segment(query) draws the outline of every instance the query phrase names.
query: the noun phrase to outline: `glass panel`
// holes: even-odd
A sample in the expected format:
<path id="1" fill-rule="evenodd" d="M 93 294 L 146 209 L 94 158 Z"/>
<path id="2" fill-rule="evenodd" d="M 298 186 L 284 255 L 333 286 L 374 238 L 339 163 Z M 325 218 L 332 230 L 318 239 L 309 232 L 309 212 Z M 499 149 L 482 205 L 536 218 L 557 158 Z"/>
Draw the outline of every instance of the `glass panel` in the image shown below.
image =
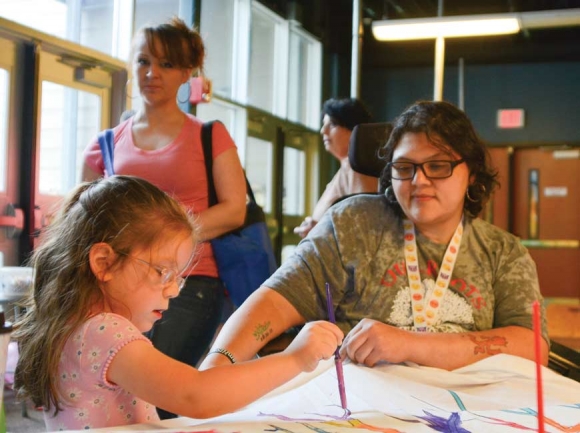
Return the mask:
<path id="1" fill-rule="evenodd" d="M 234 9 L 235 3 L 231 0 L 213 0 L 210 2 L 202 2 L 201 11 L 201 34 L 204 39 L 207 54 L 205 68 L 205 74 L 212 80 L 214 93 L 221 96 L 232 99 L 233 44 L 234 18 Z"/>
<path id="2" fill-rule="evenodd" d="M 274 49 L 276 40 L 275 23 L 265 15 L 253 9 L 251 18 L 250 65 L 248 95 L 250 105 L 261 108 L 269 112 L 273 112 L 273 102 L 275 63 Z"/>
<path id="3" fill-rule="evenodd" d="M 74 137 L 76 134 L 75 152 L 76 156 L 75 160 L 74 175 L 74 184 L 81 182 L 82 169 L 83 163 L 83 152 L 85 148 L 101 129 L 101 98 L 97 95 L 88 92 L 72 90 L 78 97 L 77 115 L 76 124 L 72 126 Z"/>
<path id="4" fill-rule="evenodd" d="M 235 128 L 235 113 L 233 109 L 216 101 L 213 101 L 208 104 L 201 104 L 197 105 L 196 113 L 196 117 L 205 122 L 214 120 L 218 120 L 222 122 L 230 132 Z"/>
<path id="5" fill-rule="evenodd" d="M 2 192 L 6 190 L 6 184 L 7 180 L 6 178 L 8 170 L 7 167 L 7 159 L 8 115 L 9 87 L 10 75 L 7 70 L 0 68 L 0 174 L 0 191 Z"/>
<path id="6" fill-rule="evenodd" d="M 322 63 L 321 59 L 322 51 L 321 43 L 299 27 L 290 26 L 289 39 L 289 62 L 287 111 L 289 119 L 314 129 L 318 129 L 320 120 L 319 115 L 322 83 L 321 76 Z"/>
<path id="7" fill-rule="evenodd" d="M 127 57 L 128 48 L 132 30 L 132 3 L 128 1 L 108 0 L 77 0 L 73 1 L 53 0 L 0 0 L 0 15 L 24 25 L 60 38 L 69 40 L 105 53 L 123 58 Z"/>
<path id="8" fill-rule="evenodd" d="M 134 22 L 136 30 L 145 25 L 158 24 L 166 21 L 174 16 L 179 16 L 179 0 L 135 0 L 135 15 Z"/>
<path id="9" fill-rule="evenodd" d="M 205 122 L 214 120 L 218 120 L 223 123 L 235 142 L 237 147 L 239 156 L 243 166 L 246 167 L 245 163 L 246 121 L 246 113 L 245 109 L 214 98 L 210 103 L 205 103 L 197 105 L 196 112 L 197 117 Z"/>
<path id="10" fill-rule="evenodd" d="M 307 95 L 308 63 L 308 43 L 297 32 L 290 32 L 290 39 L 289 83 L 288 102 L 288 118 L 293 121 L 305 124 L 307 123 L 307 104 L 308 100 Z"/>
<path id="11" fill-rule="evenodd" d="M 176 15 L 179 9 L 179 0 L 139 0 L 135 3 L 141 6 L 142 13 L 133 20 L 133 2 L 128 0 L 0 0 L 0 16 L 60 38 L 69 40 L 119 58 L 128 59 L 128 49 L 133 29 L 133 21 L 138 25 L 152 18 L 157 20 Z"/>
<path id="12" fill-rule="evenodd" d="M 73 42 L 78 40 L 80 44 L 111 55 L 113 46 L 114 30 L 113 24 L 114 8 L 113 0 L 92 0 L 90 1 L 83 1 L 80 20 L 80 26 L 81 32 L 79 36 L 71 35 Z"/>
<path id="13" fill-rule="evenodd" d="M 253 137 L 247 137 L 246 165 L 246 175 L 254 193 L 257 203 L 264 208 L 265 213 L 272 213 L 272 190 L 274 182 L 273 175 L 273 145 L 271 142 Z"/>
<path id="14" fill-rule="evenodd" d="M 63 195 L 81 180 L 82 160 L 82 152 L 85 147 L 96 135 L 100 128 L 101 120 L 101 101 L 98 95 L 93 94 L 46 81 L 42 82 L 40 137 L 40 156 L 39 189 L 40 193 L 51 195 Z"/>
<path id="15" fill-rule="evenodd" d="M 303 215 L 305 211 L 305 190 L 306 168 L 306 156 L 304 151 L 290 147 L 284 147 L 284 180 L 283 203 L 283 213 L 286 215 Z"/>
<path id="16" fill-rule="evenodd" d="M 0 16 L 32 28 L 64 39 L 66 37 L 67 25 L 67 7 L 66 2 L 55 0 L 0 0 Z"/>

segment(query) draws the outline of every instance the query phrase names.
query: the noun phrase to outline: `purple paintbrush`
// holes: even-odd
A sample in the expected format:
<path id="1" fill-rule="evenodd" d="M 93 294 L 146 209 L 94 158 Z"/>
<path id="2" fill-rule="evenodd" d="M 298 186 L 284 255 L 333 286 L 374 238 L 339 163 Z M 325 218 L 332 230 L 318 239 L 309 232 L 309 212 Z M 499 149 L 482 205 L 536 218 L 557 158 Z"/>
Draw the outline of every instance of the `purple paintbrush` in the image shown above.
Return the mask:
<path id="1" fill-rule="evenodd" d="M 344 379 L 343 368 L 339 351 L 339 347 L 335 352 L 335 363 L 337 375 L 339 392 L 341 403 L 343 409 L 347 410 L 347 404 L 345 388 Z M 327 307 L 328 313 L 328 319 L 331 323 L 336 324 L 333 303 L 329 284 L 326 282 Z"/>

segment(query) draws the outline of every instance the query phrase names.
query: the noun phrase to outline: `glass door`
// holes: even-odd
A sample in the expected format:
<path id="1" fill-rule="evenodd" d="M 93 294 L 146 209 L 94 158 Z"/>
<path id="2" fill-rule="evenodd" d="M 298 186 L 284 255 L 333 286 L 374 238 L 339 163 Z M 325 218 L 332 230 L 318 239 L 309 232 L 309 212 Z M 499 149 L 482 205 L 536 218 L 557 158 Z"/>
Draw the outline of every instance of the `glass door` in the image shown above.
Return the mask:
<path id="1" fill-rule="evenodd" d="M 275 252 L 277 264 L 280 265 L 281 238 L 280 233 L 280 207 L 277 203 L 281 196 L 281 189 L 276 176 L 278 172 L 277 167 L 280 156 L 277 133 L 277 126 L 272 116 L 254 109 L 247 109 L 247 134 L 244 151 L 240 156 L 249 182 L 255 195 L 257 203 L 261 206 L 266 214 L 267 223 L 269 232 Z"/>
<path id="2" fill-rule="evenodd" d="M 9 40 L 0 38 L 0 266 L 14 266 L 18 264 L 18 237 L 24 223 L 24 216 L 21 211 L 18 201 L 19 156 L 15 138 L 13 124 L 15 119 L 13 110 L 10 108 L 15 106 L 14 102 L 16 98 L 13 91 L 15 79 L 14 69 L 15 65 L 15 43 Z"/>
<path id="3" fill-rule="evenodd" d="M 299 226 L 306 216 L 310 215 L 320 195 L 318 182 L 320 167 L 318 150 L 320 138 L 319 134 L 300 127 L 293 126 L 285 129 L 284 137 L 282 174 L 283 182 L 282 221 L 282 243 L 281 256 L 282 262 L 292 253 L 296 245 L 300 242 L 301 238 L 294 233 L 294 228 Z"/>
<path id="4" fill-rule="evenodd" d="M 99 131 L 107 125 L 104 119 L 109 119 L 110 94 L 112 83 L 111 75 L 103 71 L 94 71 L 84 68 L 69 58 L 48 53 L 40 53 L 40 84 L 39 91 L 38 142 L 35 205 L 35 229 L 39 230 L 50 222 L 62 199 L 81 179 L 81 172 L 83 163 L 82 156 L 83 150 Z"/>
<path id="5" fill-rule="evenodd" d="M 317 178 L 318 166 L 317 151 L 319 135 L 299 125 L 289 123 L 255 109 L 248 109 L 248 135 L 245 148 L 244 161 L 247 175 L 254 191 L 258 202 L 264 209 L 268 216 L 268 224 L 279 264 L 285 260 L 301 239 L 293 233 L 294 227 L 298 226 L 311 210 L 318 196 Z"/>

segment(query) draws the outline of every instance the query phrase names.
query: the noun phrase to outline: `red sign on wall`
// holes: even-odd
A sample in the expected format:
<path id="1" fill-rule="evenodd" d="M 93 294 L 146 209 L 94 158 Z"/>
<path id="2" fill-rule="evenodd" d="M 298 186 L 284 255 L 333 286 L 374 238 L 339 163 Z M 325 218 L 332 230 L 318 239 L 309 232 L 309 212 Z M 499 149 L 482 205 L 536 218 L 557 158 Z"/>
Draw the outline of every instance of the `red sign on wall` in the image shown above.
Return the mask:
<path id="1" fill-rule="evenodd" d="M 497 112 L 497 127 L 501 129 L 524 128 L 524 109 L 499 109 Z"/>

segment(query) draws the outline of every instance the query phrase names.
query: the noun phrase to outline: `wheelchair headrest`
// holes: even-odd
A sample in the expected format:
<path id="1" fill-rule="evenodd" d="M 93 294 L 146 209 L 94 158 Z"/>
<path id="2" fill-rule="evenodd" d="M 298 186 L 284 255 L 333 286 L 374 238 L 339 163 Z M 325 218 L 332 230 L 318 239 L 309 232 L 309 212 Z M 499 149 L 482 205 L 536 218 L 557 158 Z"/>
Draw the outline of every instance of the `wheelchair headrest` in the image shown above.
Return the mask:
<path id="1" fill-rule="evenodd" d="M 357 172 L 370 176 L 379 177 L 386 163 L 378 157 L 378 152 L 387 142 L 393 127 L 390 123 L 369 123 L 356 125 L 352 132 L 349 145 L 349 161 L 352 168 Z"/>

